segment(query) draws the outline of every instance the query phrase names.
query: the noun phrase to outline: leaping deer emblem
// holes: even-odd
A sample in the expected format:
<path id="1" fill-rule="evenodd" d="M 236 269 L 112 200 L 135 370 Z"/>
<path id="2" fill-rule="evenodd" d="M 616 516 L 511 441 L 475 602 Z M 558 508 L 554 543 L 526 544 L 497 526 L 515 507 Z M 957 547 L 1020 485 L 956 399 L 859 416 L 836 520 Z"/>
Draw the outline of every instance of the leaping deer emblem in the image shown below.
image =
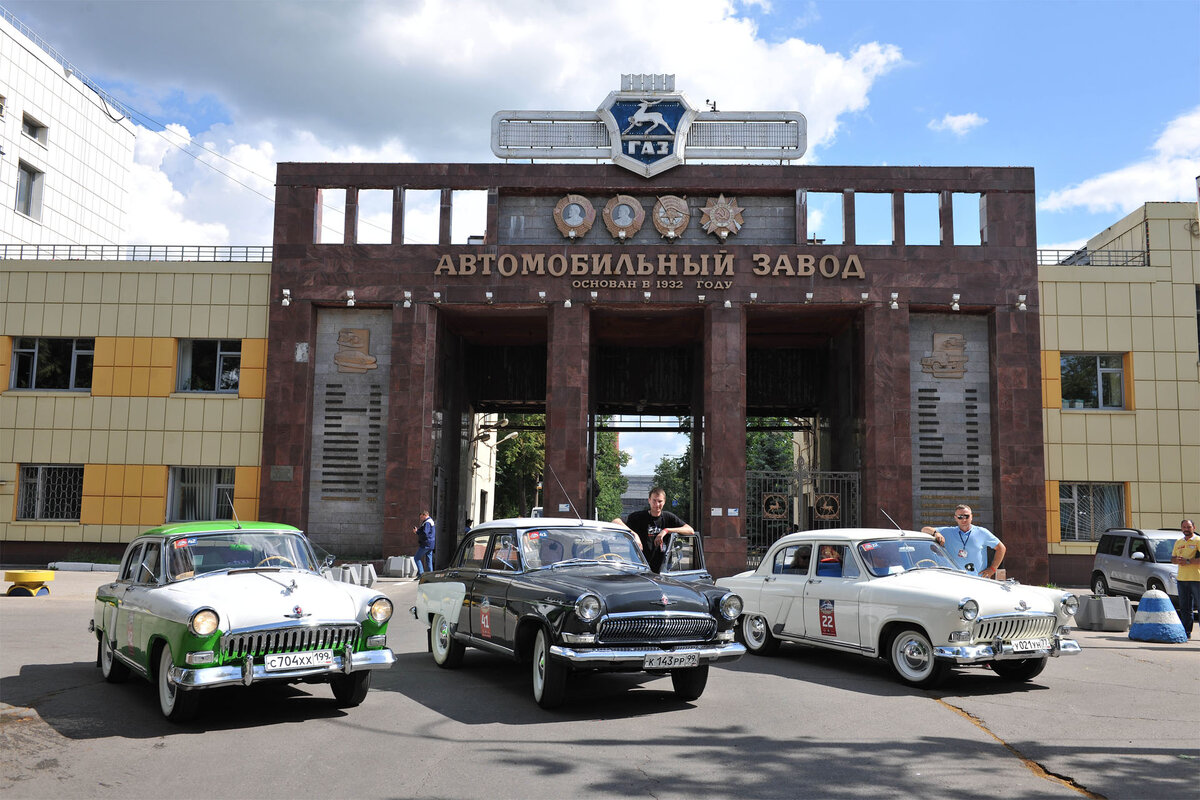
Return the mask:
<path id="1" fill-rule="evenodd" d="M 640 135 L 648 135 L 661 126 L 669 134 L 674 135 L 674 131 L 664 118 L 661 112 L 649 111 L 650 107 L 663 101 L 659 99 L 654 101 L 644 100 L 640 101 L 638 109 L 628 117 L 630 124 L 622 131 L 622 135 L 627 134 L 633 129 L 645 124 L 652 124 L 649 128 Z"/>

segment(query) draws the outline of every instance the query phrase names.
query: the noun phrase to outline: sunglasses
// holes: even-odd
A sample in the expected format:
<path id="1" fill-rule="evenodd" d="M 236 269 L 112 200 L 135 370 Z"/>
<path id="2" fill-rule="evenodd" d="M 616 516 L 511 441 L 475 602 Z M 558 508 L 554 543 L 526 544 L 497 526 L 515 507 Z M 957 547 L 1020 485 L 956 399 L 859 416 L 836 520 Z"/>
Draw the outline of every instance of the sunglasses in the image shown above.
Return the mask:
<path id="1" fill-rule="evenodd" d="M 956 515 L 956 519 L 968 519 L 972 516 L 968 514 L 966 515 Z"/>

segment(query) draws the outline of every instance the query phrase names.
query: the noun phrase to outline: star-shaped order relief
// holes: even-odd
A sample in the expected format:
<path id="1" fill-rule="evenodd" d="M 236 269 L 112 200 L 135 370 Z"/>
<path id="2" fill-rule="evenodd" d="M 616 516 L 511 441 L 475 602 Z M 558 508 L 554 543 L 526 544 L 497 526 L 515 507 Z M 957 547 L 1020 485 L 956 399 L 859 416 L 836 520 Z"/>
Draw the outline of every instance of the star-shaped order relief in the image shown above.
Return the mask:
<path id="1" fill-rule="evenodd" d="M 722 241 L 730 234 L 737 234 L 744 223 L 742 216 L 743 208 L 739 207 L 735 198 L 726 199 L 722 193 L 716 201 L 710 197 L 702 211 L 701 224 L 704 230 L 708 233 L 717 235 Z"/>

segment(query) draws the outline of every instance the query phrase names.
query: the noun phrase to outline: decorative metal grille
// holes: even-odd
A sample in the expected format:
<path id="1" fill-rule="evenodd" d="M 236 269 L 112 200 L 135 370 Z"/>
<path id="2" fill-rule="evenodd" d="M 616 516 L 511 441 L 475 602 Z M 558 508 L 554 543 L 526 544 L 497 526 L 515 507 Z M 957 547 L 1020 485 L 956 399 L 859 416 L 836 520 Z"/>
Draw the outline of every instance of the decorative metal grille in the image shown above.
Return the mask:
<path id="1" fill-rule="evenodd" d="M 860 475 L 856 472 L 766 472 L 752 471 L 747 473 L 747 496 L 745 512 L 747 537 L 747 567 L 756 567 L 772 544 L 786 534 L 797 531 L 859 526 L 861 517 Z"/>
<path id="2" fill-rule="evenodd" d="M 614 644 L 638 642 L 651 642 L 672 643 L 709 640 L 716 634 L 716 620 L 706 615 L 682 616 L 666 614 L 650 614 L 627 617 L 612 617 L 602 620 L 598 628 L 597 641 L 602 644 Z"/>
<path id="3" fill-rule="evenodd" d="M 80 520 L 83 479 L 83 466 L 24 465 L 20 468 L 17 518 L 29 520 Z"/>
<path id="4" fill-rule="evenodd" d="M 1016 615 L 1012 616 L 998 617 L 977 621 L 973 633 L 973 641 L 986 643 L 997 638 L 1007 641 L 1017 639 L 1048 638 L 1053 634 L 1056 624 L 1056 617 L 1052 615 L 1041 615 L 1035 616 Z"/>
<path id="5" fill-rule="evenodd" d="M 241 658 L 247 655 L 255 657 L 273 653 L 300 652 L 327 649 L 339 650 L 348 644 L 352 646 L 358 642 L 360 627 L 356 624 L 314 626 L 299 626 L 279 629 L 226 634 L 221 641 L 221 651 L 224 658 Z"/>

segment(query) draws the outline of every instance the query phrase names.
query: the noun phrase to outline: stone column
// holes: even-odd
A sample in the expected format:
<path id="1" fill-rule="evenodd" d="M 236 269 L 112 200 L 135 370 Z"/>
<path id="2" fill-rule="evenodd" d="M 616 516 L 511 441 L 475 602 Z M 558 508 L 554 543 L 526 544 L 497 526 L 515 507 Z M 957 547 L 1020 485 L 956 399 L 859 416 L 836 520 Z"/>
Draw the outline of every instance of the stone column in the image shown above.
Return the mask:
<path id="1" fill-rule="evenodd" d="M 992 316 L 991 349 L 993 363 L 992 434 L 995 463 L 993 492 L 997 534 L 1008 548 L 1004 566 L 1010 575 L 1024 583 L 1043 584 L 1049 580 L 1046 521 L 1046 492 L 1041 399 L 1040 325 L 1038 312 L 1001 307 Z M 1027 305 L 1037 307 L 1036 285 L 1027 295 Z"/>
<path id="2" fill-rule="evenodd" d="M 425 303 L 416 303 L 406 309 L 400 303 L 393 307 L 392 367 L 389 414 L 383 541 L 383 556 L 410 555 L 416 551 L 416 540 L 412 531 L 421 510 L 433 507 L 435 466 L 434 452 L 437 409 L 436 404 L 439 328 L 436 308 Z M 438 549 L 443 550 L 453 544 L 452 525 L 443 526 L 443 520 L 435 519 L 439 533 Z M 443 542 L 442 533 L 446 533 L 451 537 Z"/>
<path id="3" fill-rule="evenodd" d="M 543 482 L 543 505 L 546 516 L 573 516 L 570 511 L 559 511 L 560 504 L 570 502 L 581 517 L 592 517 L 591 509 L 586 507 L 588 500 L 588 425 L 590 409 L 589 381 L 590 347 L 590 316 L 584 303 L 568 309 L 557 303 L 549 307 L 546 381 L 546 469 Z"/>
<path id="4" fill-rule="evenodd" d="M 912 488 L 913 459 L 910 428 L 909 315 L 906 304 L 894 311 L 884 302 L 867 306 L 864 310 L 862 395 L 863 399 L 862 508 L 862 525 L 866 527 L 891 527 L 881 508 L 905 529 L 913 527 Z"/>
<path id="5" fill-rule="evenodd" d="M 745 316 L 741 307 L 725 308 L 718 305 L 710 305 L 705 308 L 703 364 L 703 423 L 702 484 L 699 505 L 689 523 L 703 534 L 706 561 L 709 571 L 716 577 L 729 575 L 746 568 L 745 516 L 746 494 L 746 330 Z M 737 509 L 738 516 L 729 516 L 730 509 Z M 720 509 L 720 514 L 714 517 L 712 509 Z"/>

